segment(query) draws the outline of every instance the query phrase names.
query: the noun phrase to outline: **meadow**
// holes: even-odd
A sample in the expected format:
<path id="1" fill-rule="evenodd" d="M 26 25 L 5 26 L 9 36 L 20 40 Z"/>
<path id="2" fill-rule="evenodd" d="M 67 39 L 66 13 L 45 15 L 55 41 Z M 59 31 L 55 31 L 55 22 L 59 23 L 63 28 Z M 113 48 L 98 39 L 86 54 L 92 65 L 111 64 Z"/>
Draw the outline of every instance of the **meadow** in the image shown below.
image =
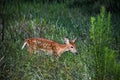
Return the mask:
<path id="1" fill-rule="evenodd" d="M 0 39 L 1 44 L 0 45 L 0 80 L 56 80 L 120 80 L 120 58 L 119 60 L 120 54 L 119 55 L 120 49 L 120 32 L 119 28 L 120 24 L 120 18 L 119 14 L 110 12 L 106 10 L 103 6 L 99 8 L 94 13 L 94 9 L 89 9 L 92 8 L 88 6 L 76 7 L 72 7 L 72 5 L 67 5 L 70 3 L 47 3 L 33 2 L 35 1 L 29 2 L 30 1 L 22 2 L 15 2 L 9 1 L 11 2 L 6 3 L 2 6 L 0 6 L 1 11 L 0 16 L 1 14 L 0 23 L 0 30 L 1 34 Z M 26 49 L 21 50 L 21 48 L 24 42 L 24 40 L 33 37 L 38 37 L 47 38 L 53 40 L 54 40 L 60 43 L 64 43 L 64 37 L 66 37 L 70 39 L 71 40 L 76 37 L 77 37 L 76 45 L 77 47 L 78 55 L 75 55 L 70 52 L 66 52 L 58 59 L 54 56 L 48 55 L 44 55 L 47 53 L 45 52 L 38 52 L 37 54 L 29 55 Z"/>

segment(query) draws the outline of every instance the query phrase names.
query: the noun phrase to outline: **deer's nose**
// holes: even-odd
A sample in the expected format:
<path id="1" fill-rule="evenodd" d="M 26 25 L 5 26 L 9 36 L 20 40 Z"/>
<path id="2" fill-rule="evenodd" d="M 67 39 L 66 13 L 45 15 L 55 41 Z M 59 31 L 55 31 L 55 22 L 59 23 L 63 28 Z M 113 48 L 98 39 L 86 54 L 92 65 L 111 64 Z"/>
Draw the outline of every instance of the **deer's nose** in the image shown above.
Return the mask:
<path id="1" fill-rule="evenodd" d="M 78 55 L 77 51 L 75 54 Z"/>

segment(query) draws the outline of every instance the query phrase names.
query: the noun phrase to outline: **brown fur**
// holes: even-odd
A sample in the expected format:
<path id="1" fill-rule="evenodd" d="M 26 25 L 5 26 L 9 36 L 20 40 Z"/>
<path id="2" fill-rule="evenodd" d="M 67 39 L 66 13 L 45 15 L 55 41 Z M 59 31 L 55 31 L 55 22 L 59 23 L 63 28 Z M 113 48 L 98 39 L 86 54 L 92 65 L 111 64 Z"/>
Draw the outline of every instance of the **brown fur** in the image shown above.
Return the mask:
<path id="1" fill-rule="evenodd" d="M 42 51 L 46 51 L 51 54 L 58 56 L 59 56 L 66 51 L 70 51 L 69 50 L 73 53 L 77 53 L 76 47 L 75 43 L 74 43 L 76 39 L 72 41 L 69 41 L 69 39 L 65 38 L 65 44 L 60 44 L 55 41 L 49 40 L 50 39 L 38 38 L 28 38 L 30 39 L 26 39 L 24 44 L 22 48 L 23 49 L 25 45 L 27 45 L 27 49 L 29 53 L 35 53 L 40 49 Z"/>

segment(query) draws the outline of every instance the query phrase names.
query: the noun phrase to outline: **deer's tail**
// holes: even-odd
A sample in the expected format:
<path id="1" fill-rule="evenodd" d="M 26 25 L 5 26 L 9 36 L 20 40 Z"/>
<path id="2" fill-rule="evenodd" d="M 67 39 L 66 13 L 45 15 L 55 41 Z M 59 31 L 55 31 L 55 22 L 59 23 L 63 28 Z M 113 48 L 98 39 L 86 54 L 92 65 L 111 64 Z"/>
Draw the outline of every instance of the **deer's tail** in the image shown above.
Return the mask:
<path id="1" fill-rule="evenodd" d="M 25 41 L 21 49 L 22 49 L 26 46 L 27 42 L 28 41 Z"/>

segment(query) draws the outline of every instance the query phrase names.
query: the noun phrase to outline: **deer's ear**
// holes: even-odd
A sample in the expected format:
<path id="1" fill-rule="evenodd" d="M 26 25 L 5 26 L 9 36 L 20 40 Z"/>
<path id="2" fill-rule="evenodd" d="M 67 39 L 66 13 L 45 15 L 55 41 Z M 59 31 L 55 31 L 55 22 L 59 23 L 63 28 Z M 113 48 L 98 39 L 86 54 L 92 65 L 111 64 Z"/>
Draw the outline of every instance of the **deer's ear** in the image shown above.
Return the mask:
<path id="1" fill-rule="evenodd" d="M 71 41 L 75 43 L 77 39 L 77 38 L 76 38 Z"/>
<path id="2" fill-rule="evenodd" d="M 64 40 L 65 44 L 69 44 L 69 39 L 68 38 L 64 38 Z"/>

